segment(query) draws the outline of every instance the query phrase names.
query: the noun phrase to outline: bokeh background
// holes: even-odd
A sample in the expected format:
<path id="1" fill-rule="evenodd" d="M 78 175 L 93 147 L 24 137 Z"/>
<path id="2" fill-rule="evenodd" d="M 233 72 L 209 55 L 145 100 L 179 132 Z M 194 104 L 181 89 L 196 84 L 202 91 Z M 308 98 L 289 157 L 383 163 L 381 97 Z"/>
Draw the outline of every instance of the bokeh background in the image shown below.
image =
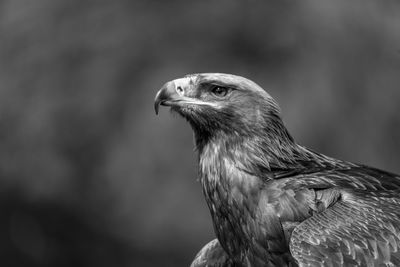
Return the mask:
<path id="1" fill-rule="evenodd" d="M 254 80 L 272 94 L 281 105 L 284 121 L 297 140 L 302 144 L 329 155 L 374 166 L 400 173 L 400 1 L 308 1 L 143 1 L 121 0 L 108 1 L 68 0 L 0 0 L 0 262 L 5 266 L 188 266 L 197 251 L 214 236 L 210 217 L 196 177 L 197 169 L 190 126 L 164 109 L 158 117 L 153 112 L 153 101 L 156 91 L 167 81 L 189 73 L 208 72 L 222 72 L 238 74 Z"/>

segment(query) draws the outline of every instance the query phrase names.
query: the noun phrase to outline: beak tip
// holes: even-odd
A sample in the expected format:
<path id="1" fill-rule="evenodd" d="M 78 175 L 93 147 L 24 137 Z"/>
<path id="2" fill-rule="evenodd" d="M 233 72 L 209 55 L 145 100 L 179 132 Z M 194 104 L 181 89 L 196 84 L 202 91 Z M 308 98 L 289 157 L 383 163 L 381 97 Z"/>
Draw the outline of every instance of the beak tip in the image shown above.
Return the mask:
<path id="1" fill-rule="evenodd" d="M 157 93 L 155 97 L 154 103 L 154 107 L 156 115 L 158 115 L 160 105 L 165 105 L 166 102 L 176 97 L 177 93 L 175 89 L 175 85 L 173 82 L 169 82 L 165 84 L 164 85 Z"/>
<path id="2" fill-rule="evenodd" d="M 157 116 L 159 112 L 159 103 L 156 101 L 154 105 L 155 113 Z"/>
<path id="3" fill-rule="evenodd" d="M 154 107 L 155 113 L 157 116 L 159 112 L 159 108 L 161 101 L 162 103 L 162 99 L 161 95 L 162 89 L 158 91 L 155 98 L 154 103 Z"/>

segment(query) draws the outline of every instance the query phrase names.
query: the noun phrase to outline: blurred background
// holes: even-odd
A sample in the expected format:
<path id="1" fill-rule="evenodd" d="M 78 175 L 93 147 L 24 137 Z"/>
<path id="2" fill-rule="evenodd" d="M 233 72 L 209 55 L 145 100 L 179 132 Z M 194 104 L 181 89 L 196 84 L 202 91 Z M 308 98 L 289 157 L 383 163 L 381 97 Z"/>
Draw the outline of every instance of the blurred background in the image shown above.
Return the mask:
<path id="1" fill-rule="evenodd" d="M 280 103 L 285 123 L 299 143 L 331 156 L 362 163 L 400 173 L 400 1 L 285 1 L 143 1 L 121 0 L 108 1 L 70 0 L 0 0 L 0 263 L 5 266 L 188 266 L 199 249 L 214 237 L 211 220 L 196 177 L 197 169 L 191 130 L 184 120 L 171 116 L 165 108 L 158 117 L 154 115 L 153 100 L 156 92 L 166 82 L 189 73 L 208 72 L 226 72 L 248 77 L 262 86 Z"/>

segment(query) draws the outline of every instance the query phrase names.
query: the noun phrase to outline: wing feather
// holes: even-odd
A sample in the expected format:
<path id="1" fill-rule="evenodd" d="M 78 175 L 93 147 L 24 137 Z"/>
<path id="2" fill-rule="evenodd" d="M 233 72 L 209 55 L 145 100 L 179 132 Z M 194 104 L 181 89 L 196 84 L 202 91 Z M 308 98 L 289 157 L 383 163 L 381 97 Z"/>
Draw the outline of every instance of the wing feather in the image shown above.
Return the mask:
<path id="1" fill-rule="evenodd" d="M 381 191 L 369 192 L 342 190 L 340 200 L 320 213 L 316 214 L 299 224 L 293 231 L 290 241 L 290 249 L 293 256 L 298 262 L 301 267 L 311 263 L 311 266 L 342 266 L 377 266 L 381 264 L 389 266 L 399 266 L 400 254 L 400 201 L 398 197 L 400 192 L 396 191 Z"/>
<path id="2" fill-rule="evenodd" d="M 217 239 L 214 239 L 204 246 L 198 253 L 190 266 L 193 267 L 231 267 L 236 266 L 226 253 L 222 247 Z"/>

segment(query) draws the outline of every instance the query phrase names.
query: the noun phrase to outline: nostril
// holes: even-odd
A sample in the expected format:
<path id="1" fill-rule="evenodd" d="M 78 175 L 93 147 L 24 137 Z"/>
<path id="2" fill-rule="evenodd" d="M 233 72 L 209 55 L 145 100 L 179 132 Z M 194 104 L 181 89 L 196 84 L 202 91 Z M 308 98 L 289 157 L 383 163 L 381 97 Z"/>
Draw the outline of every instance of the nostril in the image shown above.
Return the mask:
<path id="1" fill-rule="evenodd" d="M 176 89 L 178 93 L 178 94 L 183 95 L 184 91 L 182 87 L 180 86 L 179 85 Z"/>

